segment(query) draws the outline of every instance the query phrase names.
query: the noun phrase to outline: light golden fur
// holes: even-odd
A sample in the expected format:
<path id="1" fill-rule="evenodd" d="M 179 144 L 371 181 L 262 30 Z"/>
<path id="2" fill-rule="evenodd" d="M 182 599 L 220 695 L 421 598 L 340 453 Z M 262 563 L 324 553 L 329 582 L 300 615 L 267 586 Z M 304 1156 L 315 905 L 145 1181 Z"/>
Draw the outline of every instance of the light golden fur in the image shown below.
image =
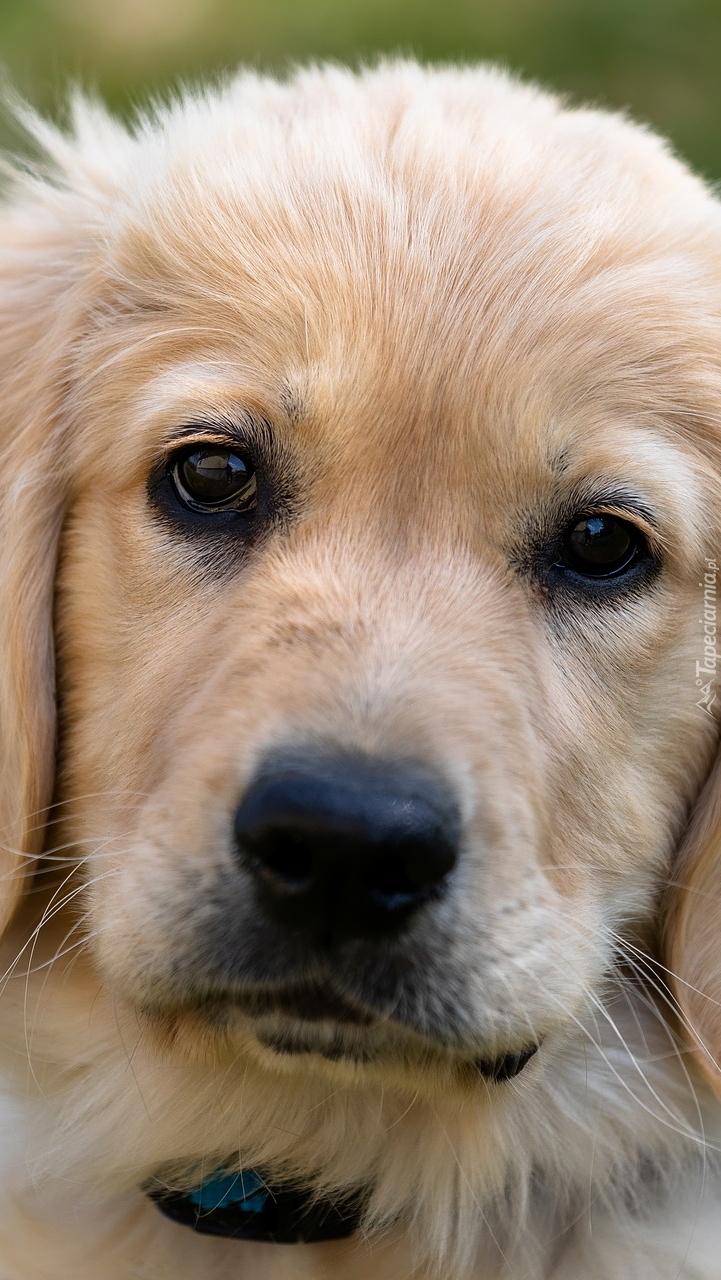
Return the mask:
<path id="1" fill-rule="evenodd" d="M 3 1134 L 0 1280 L 311 1280 L 621 1280 L 718 1280 L 721 1275 L 721 782 L 715 774 L 716 720 L 697 705 L 704 569 L 721 551 L 721 207 L 655 136 L 604 112 L 574 110 L 493 70 L 426 70 L 398 63 L 356 76 L 334 68 L 303 71 L 285 85 L 251 75 L 156 110 L 129 133 L 83 102 L 68 136 L 32 121 L 44 160 L 12 176 L 0 223 L 0 811 L 6 928 L 1 999 Z M 228 1008 L 221 1027 L 181 998 L 197 959 L 199 917 L 232 872 L 228 822 L 256 762 L 269 745 L 313 739 L 442 765 L 460 798 L 465 833 L 461 881 L 429 926 L 421 1015 L 458 1018 L 458 1044 L 448 1051 L 386 1019 L 369 1064 L 263 1050 L 248 1019 Z M 250 553 L 207 555 L 152 516 L 146 482 L 179 425 L 255 415 L 269 425 L 293 514 Z M 364 1233 L 345 1244 L 281 1247 L 205 1239 L 163 1219 L 137 1188 L 151 1174 L 186 1179 L 235 1153 L 237 1160 L 327 1188 L 372 1187 Z M 616 603 L 553 600 L 524 563 L 525 547 L 563 505 L 599 486 L 629 488 L 645 501 L 663 568 L 652 587 Z M 490 1086 L 467 1063 L 526 1043 L 532 1035 L 543 1047 L 515 1081 Z"/>

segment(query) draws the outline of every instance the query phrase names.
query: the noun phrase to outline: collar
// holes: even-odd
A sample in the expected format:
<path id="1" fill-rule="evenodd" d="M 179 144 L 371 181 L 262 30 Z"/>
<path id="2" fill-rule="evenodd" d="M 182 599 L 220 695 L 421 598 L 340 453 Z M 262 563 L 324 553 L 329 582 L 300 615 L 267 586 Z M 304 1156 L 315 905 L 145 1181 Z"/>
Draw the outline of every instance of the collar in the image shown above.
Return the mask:
<path id="1" fill-rule="evenodd" d="M 232 1173 L 220 1170 L 213 1173 L 197 1187 L 187 1191 L 170 1190 L 155 1178 L 143 1188 L 164 1215 L 201 1233 L 223 1237 L 276 1243 L 317 1242 L 348 1237 L 358 1228 L 363 1208 L 363 1196 L 358 1193 L 340 1198 L 319 1195 L 309 1188 L 287 1183 L 271 1185 L 255 1169 Z"/>

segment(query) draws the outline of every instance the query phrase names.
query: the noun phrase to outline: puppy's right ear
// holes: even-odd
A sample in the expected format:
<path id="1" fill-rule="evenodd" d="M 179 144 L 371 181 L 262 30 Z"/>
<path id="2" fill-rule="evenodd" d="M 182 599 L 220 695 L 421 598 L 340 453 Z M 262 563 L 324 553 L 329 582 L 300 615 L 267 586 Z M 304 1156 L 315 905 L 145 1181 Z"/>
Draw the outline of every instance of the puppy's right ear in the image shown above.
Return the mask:
<path id="1" fill-rule="evenodd" d="M 0 208 L 0 930 L 9 920 L 43 841 L 44 825 L 53 792 L 55 752 L 55 687 L 53 631 L 53 592 L 58 545 L 70 484 L 72 442 L 67 424 L 66 405 L 72 350 L 90 306 L 90 290 L 97 287 L 92 248 L 98 243 L 99 207 L 108 193 L 92 182 L 87 158 L 78 145 L 45 125 L 30 122 L 36 139 L 47 152 L 47 173 L 16 173 L 7 165 L 8 194 Z"/>

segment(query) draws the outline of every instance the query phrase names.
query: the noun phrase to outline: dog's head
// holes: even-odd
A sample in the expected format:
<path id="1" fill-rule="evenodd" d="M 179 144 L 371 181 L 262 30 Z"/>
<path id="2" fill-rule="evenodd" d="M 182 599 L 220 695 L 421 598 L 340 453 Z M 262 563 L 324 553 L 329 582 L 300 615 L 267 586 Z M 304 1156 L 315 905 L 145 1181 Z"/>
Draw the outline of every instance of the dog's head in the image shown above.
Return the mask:
<path id="1" fill-rule="evenodd" d="M 716 563 L 721 550 L 721 216 L 715 199 L 651 136 L 603 113 L 562 111 L 554 101 L 489 72 L 428 73 L 406 65 L 355 77 L 334 71 L 304 73 L 286 87 L 246 77 L 220 94 L 174 106 L 130 137 L 87 112 L 73 142 L 50 136 L 54 174 L 22 179 L 3 217 L 0 280 L 3 423 L 0 512 L 3 886 L 8 920 L 43 847 L 42 815 L 54 796 L 76 871 L 59 938 L 76 926 L 88 965 L 122 1008 L 132 1008 L 157 1054 L 281 1069 L 298 1085 L 323 1073 L 342 1083 L 379 1079 L 427 1093 L 507 1090 L 488 1080 L 523 1070 L 530 1089 L 547 1050 L 582 1023 L 620 957 L 642 971 L 648 950 L 670 969 L 682 1027 L 703 1071 L 718 1088 L 721 1055 L 720 786 L 711 773 L 716 741 Z M 60 774 L 53 794 L 57 653 Z"/>

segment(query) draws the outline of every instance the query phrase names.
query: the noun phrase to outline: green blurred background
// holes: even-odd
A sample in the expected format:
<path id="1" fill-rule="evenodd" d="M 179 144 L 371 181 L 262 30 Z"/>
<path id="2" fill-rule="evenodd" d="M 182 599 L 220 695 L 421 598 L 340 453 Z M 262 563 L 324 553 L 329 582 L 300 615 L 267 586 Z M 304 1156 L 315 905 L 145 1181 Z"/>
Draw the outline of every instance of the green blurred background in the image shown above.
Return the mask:
<path id="1" fill-rule="evenodd" d="M 671 137 L 680 151 L 708 176 L 721 179 L 721 0 L 0 0 L 0 57 L 15 84 L 45 110 L 55 111 L 71 78 L 95 87 L 123 112 L 155 90 L 244 62 L 283 71 L 293 60 L 328 57 L 356 63 L 378 52 L 399 51 L 432 60 L 491 58 L 575 96 L 627 108 Z"/>

